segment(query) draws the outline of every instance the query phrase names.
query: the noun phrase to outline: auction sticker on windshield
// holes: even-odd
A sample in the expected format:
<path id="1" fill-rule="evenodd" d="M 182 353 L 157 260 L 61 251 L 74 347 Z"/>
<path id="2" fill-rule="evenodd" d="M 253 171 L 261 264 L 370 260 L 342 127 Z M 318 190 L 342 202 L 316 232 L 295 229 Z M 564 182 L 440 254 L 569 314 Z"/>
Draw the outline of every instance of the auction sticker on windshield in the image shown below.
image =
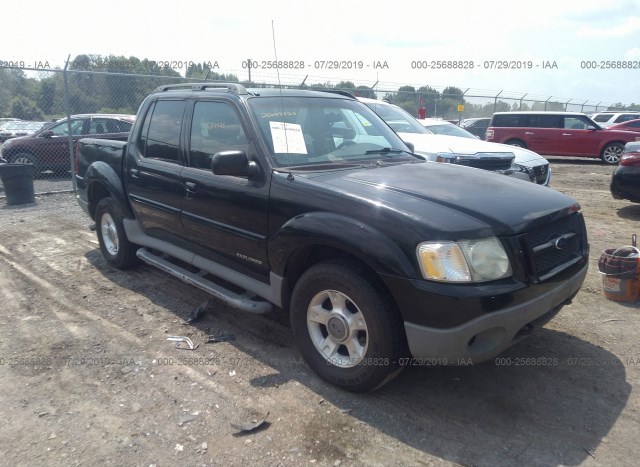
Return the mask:
<path id="1" fill-rule="evenodd" d="M 307 150 L 301 128 L 302 125 L 290 123 L 270 121 L 270 126 L 273 143 L 273 147 L 274 153 L 286 153 L 307 154 Z"/>

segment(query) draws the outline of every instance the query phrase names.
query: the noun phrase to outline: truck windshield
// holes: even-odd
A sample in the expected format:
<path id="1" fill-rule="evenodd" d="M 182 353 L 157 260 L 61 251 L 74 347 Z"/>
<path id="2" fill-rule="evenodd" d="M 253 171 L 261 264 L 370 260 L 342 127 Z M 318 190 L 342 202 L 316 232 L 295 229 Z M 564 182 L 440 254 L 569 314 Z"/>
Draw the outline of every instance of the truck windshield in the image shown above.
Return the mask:
<path id="1" fill-rule="evenodd" d="M 373 112 L 362 103 L 349 99 L 313 97 L 284 97 L 262 97 L 248 100 L 249 106 L 271 151 L 275 163 L 279 166 L 299 166 L 308 165 L 349 163 L 381 158 L 388 159 L 414 158 L 400 138 Z"/>

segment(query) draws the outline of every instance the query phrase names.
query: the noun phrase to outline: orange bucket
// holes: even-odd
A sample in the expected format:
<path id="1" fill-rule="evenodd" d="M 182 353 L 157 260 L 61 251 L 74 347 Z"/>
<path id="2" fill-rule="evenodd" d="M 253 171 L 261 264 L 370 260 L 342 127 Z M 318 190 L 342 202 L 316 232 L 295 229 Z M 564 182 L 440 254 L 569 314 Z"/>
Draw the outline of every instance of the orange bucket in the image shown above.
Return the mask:
<path id="1" fill-rule="evenodd" d="M 617 301 L 630 302 L 634 302 L 640 300 L 640 276 L 639 272 L 640 258 L 640 250 L 634 246 L 625 246 L 615 249 L 608 249 L 604 250 L 599 259 L 598 264 L 599 270 L 602 275 L 603 287 L 603 294 L 606 298 Z"/>

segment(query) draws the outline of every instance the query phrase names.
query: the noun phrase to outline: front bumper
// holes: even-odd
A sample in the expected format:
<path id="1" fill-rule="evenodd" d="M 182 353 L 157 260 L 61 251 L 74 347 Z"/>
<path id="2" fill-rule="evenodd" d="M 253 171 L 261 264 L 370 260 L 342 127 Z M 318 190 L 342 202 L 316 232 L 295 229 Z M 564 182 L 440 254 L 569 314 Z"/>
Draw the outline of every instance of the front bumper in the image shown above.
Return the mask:
<path id="1" fill-rule="evenodd" d="M 412 355 L 417 358 L 434 359 L 442 364 L 454 365 L 459 364 L 477 363 L 494 357 L 554 317 L 564 305 L 569 303 L 579 290 L 586 276 L 588 265 L 584 264 L 569 277 L 553 282 L 552 286 L 542 288 L 538 285 L 531 285 L 519 293 L 525 293 L 527 289 L 538 288 L 536 293 L 527 292 L 525 301 L 515 300 L 515 304 L 511 304 L 491 312 L 485 313 L 470 320 L 452 327 L 434 327 L 405 320 L 405 328 L 408 344 Z M 425 313 L 429 313 L 429 299 L 425 296 L 422 304 Z M 447 312 L 454 315 L 457 310 L 453 307 Z M 459 305 L 463 308 L 465 299 L 461 297 Z"/>
<path id="2" fill-rule="evenodd" d="M 640 202 L 640 167 L 626 166 L 618 166 L 612 175 L 610 186 L 610 191 L 614 199 L 625 199 L 634 202 Z"/>

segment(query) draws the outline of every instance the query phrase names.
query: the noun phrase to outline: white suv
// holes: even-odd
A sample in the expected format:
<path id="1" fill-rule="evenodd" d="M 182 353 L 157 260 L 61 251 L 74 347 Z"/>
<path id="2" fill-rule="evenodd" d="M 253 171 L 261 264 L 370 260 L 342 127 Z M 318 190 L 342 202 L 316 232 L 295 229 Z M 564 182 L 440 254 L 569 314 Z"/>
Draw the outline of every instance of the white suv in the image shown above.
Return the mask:
<path id="1" fill-rule="evenodd" d="M 440 120 L 442 124 L 446 123 L 454 127 L 457 133 L 467 133 L 468 137 L 458 134 L 452 136 L 452 131 L 444 131 L 450 134 L 439 134 L 426 128 L 416 119 L 403 109 L 395 105 L 379 100 L 358 97 L 358 99 L 369 107 L 381 117 L 404 141 L 412 144 L 416 153 L 424 156 L 433 161 L 454 163 L 494 171 L 499 171 L 529 181 L 548 186 L 551 178 L 551 172 L 548 160 L 533 151 L 509 145 L 488 142 L 478 139 L 461 128 Z M 513 161 L 507 172 L 498 159 L 507 154 L 514 156 Z"/>
<path id="2" fill-rule="evenodd" d="M 640 112 L 621 112 L 605 111 L 592 114 L 591 118 L 602 127 L 606 128 L 612 125 L 625 122 L 631 120 L 640 119 Z"/>

